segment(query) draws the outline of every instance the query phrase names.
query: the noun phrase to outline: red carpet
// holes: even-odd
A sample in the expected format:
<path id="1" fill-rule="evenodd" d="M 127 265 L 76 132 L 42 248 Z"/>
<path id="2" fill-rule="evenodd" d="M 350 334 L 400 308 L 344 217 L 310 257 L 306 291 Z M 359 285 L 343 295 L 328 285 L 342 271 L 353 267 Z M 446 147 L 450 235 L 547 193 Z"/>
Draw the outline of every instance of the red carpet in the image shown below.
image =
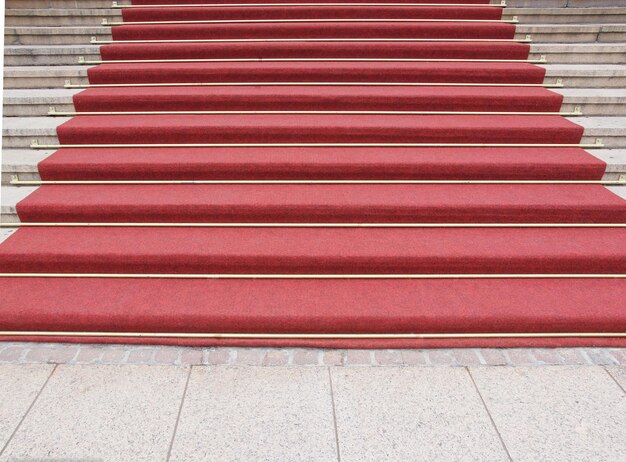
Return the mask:
<path id="1" fill-rule="evenodd" d="M 455 59 L 524 60 L 528 58 L 529 45 L 525 43 L 486 42 L 368 42 L 295 42 L 241 42 L 185 43 L 119 44 L 104 45 L 100 49 L 102 60 L 144 60 L 177 59 L 296 59 L 302 58 L 317 59 Z"/>
<path id="2" fill-rule="evenodd" d="M 4 271 L 27 272 L 150 273 L 289 273 L 300 274 L 323 273 L 333 274 L 460 273 L 626 273 L 626 228 L 592 229 L 571 229 L 557 228 L 543 229 L 445 228 L 423 229 L 351 229 L 241 228 L 226 228 L 25 228 L 11 237 L 3 248 L 2 258 Z"/>
<path id="3" fill-rule="evenodd" d="M 583 326 L 588 331 L 613 332 L 626 323 L 626 312 L 623 308 L 626 286 L 621 280 L 499 280 L 355 281 L 335 280 L 285 281 L 265 280 L 249 281 L 98 279 L 88 280 L 35 278 L 27 279 L 0 280 L 0 290 L 6 303 L 0 305 L 0 316 L 6 329 L 20 330 L 188 332 L 266 332 L 339 333 L 352 332 L 371 333 L 373 325 L 380 331 L 392 333 L 421 332 L 575 332 Z M 307 346 L 401 347 L 622 345 L 614 339 L 541 339 L 527 340 L 503 339 L 487 340 L 466 340 L 338 341 L 263 341 L 267 344 Z M 251 341 L 158 339 L 157 343 L 250 345 L 260 343 Z M 589 310 L 590 306 L 600 306 L 602 310 Z M 141 343 L 149 343 L 151 339 L 141 339 Z"/>
<path id="4" fill-rule="evenodd" d="M 38 340 L 224 345 L 320 346 L 325 347 L 626 346 L 625 337 L 582 336 L 588 333 L 626 333 L 625 280 L 582 276 L 626 274 L 626 227 L 561 227 L 557 224 L 626 223 L 626 202 L 600 184 L 304 185 L 43 185 L 16 206 L 21 221 L 60 223 L 60 227 L 23 227 L 0 245 L 0 266 L 5 273 L 87 273 L 158 274 L 158 278 L 1 277 L 0 331 L 266 333 L 308 334 L 491 333 L 532 333 L 530 338 L 366 339 L 234 339 L 25 337 Z M 136 41 L 101 46 L 103 61 L 156 60 L 102 64 L 87 70 L 91 84 L 183 84 L 168 86 L 90 88 L 73 97 L 77 112 L 227 111 L 364 111 L 559 112 L 563 97 L 545 88 L 515 85 L 544 83 L 545 69 L 529 63 L 492 60 L 528 60 L 530 45 L 513 41 L 516 25 L 501 22 L 502 7 L 485 7 L 487 0 L 455 0 L 456 5 L 407 6 L 341 6 L 203 7 L 200 0 L 183 0 L 189 7 L 123 9 L 124 21 L 147 24 L 113 26 L 113 39 Z M 38 165 L 42 180 L 396 180 L 601 180 L 607 165 L 579 147 L 584 129 L 559 115 L 520 114 L 351 115 L 336 114 L 172 114 L 78 115 L 58 128 L 59 142 L 85 146 L 60 149 Z M 393 147 L 182 147 L 167 144 L 216 144 L 548 144 L 544 147 Z M 244 227 L 235 223 L 441 223 L 439 228 Z M 165 279 L 164 274 L 263 274 L 271 279 Z M 387 275 L 389 279 L 277 279 L 280 275 Z M 547 227 L 448 227 L 444 224 L 554 223 Z M 470 275 L 471 279 L 398 279 L 401 274 Z M 66 222 L 126 223 L 118 227 L 63 227 Z M 174 223 L 234 223 L 229 227 L 180 227 Z M 94 144 L 153 144 L 162 146 L 96 148 Z M 515 279 L 506 275 L 553 274 L 557 278 Z M 237 41 L 145 43 L 149 40 L 199 40 L 241 40 Z M 158 24 L 154 21 L 234 21 L 219 23 Z M 171 4 L 170 0 L 134 0 L 135 5 Z M 158 62 L 179 59 L 218 60 L 192 63 Z M 168 226 L 131 227 L 129 223 L 160 223 Z M 575 333 L 580 337 L 545 337 L 557 333 Z M 421 58 L 424 62 L 376 61 Z M 406 84 L 398 86 L 367 85 L 386 82 Z M 359 85 L 319 85 L 333 82 Z"/>
<path id="5" fill-rule="evenodd" d="M 470 63 L 456 62 L 450 63 L 434 62 L 252 62 L 233 62 L 227 63 L 144 63 L 106 64 L 88 68 L 89 81 L 94 84 L 149 83 L 239 82 L 417 82 L 442 83 L 517 83 L 538 84 L 543 82 L 546 69 L 526 63 Z"/>
<path id="6" fill-rule="evenodd" d="M 423 39 L 512 39 L 515 32 L 515 25 L 506 23 L 498 23 L 424 22 L 405 23 L 377 22 L 340 22 L 334 23 L 262 23 L 190 24 L 164 24 L 125 26 L 119 26 L 112 29 L 113 40 L 169 40 L 212 39 L 274 39 L 290 38 L 294 39 L 313 38 L 388 38 Z"/>
<path id="7" fill-rule="evenodd" d="M 161 87 L 91 88 L 74 96 L 74 104 L 77 111 L 193 111 L 220 110 L 226 111 L 249 110 L 268 110 L 385 111 L 474 111 L 560 112 L 562 96 L 544 88 L 534 87 L 520 88 L 513 96 L 509 87 L 447 87 L 443 93 L 441 87 L 421 87 L 399 86 L 395 87 L 339 86 L 216 86 L 212 87 Z"/>
<path id="8" fill-rule="evenodd" d="M 259 20 L 310 19 L 426 19 L 500 20 L 502 16 L 502 8 L 496 6 L 492 7 L 459 7 L 401 6 L 344 6 L 327 5 L 323 6 L 300 6 L 288 8 L 278 8 L 269 6 L 227 7 L 201 7 L 169 8 L 130 8 L 122 10 L 124 22 L 162 21 L 235 20 Z"/>
<path id="9" fill-rule="evenodd" d="M 361 222 L 494 223 L 541 222 L 626 223 L 626 209 L 621 198 L 599 185 L 148 185 L 52 186 L 46 184 L 17 205 L 19 215 L 23 221 L 44 222 L 66 221 L 73 222 L 305 222 Z"/>
<path id="10" fill-rule="evenodd" d="M 117 143 L 284 143 L 550 143 L 579 143 L 583 131 L 581 127 L 559 116 L 481 115 L 385 115 L 333 115 L 255 114 L 249 115 L 228 114 L 224 115 L 157 115 L 77 116 L 57 128 L 59 141 L 63 144 L 108 144 L 113 140 Z"/>
<path id="11" fill-rule="evenodd" d="M 77 148 L 59 150 L 41 162 L 38 167 L 42 178 L 46 180 L 107 180 L 212 179 L 382 179 L 457 179 L 574 180 L 600 180 L 605 170 L 606 164 L 579 148 L 336 148 L 257 148 Z"/>

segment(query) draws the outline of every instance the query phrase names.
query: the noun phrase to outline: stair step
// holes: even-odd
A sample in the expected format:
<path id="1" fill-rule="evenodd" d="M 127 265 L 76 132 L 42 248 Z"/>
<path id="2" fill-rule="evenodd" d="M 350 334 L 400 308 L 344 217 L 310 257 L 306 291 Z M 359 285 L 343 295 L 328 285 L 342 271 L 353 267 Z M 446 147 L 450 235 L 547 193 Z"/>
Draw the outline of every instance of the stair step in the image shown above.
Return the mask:
<path id="1" fill-rule="evenodd" d="M 532 36 L 533 43 L 549 43 L 621 42 L 626 41 L 626 25 L 620 24 L 543 24 L 533 25 L 521 24 L 516 27 L 516 38 L 523 39 L 528 35 Z M 89 43 L 92 37 L 105 41 L 111 39 L 111 27 L 94 26 L 72 27 L 67 26 L 55 27 L 36 27 L 24 26 L 22 27 L 6 27 L 5 32 L 5 45 L 84 45 Z M 127 38 L 128 40 L 149 39 L 168 39 L 156 32 L 154 36 L 147 36 Z M 326 38 L 331 37 L 326 26 L 323 30 L 318 27 L 314 29 L 319 37 Z M 215 27 L 206 27 L 206 31 L 214 32 L 205 38 L 215 38 Z M 358 37 L 357 33 L 345 32 L 345 37 Z M 118 32 L 122 27 L 116 28 L 118 36 L 117 40 L 125 39 Z M 162 34 L 165 27 L 152 27 Z M 390 33 L 385 32 L 383 38 L 393 38 Z M 293 38 L 304 38 L 301 33 L 294 34 Z M 267 32 L 259 38 L 270 37 Z M 494 28 L 485 28 L 488 33 Z M 503 28 L 510 25 L 500 24 Z M 449 33 L 444 38 L 452 37 Z M 417 37 L 409 34 L 404 36 Z M 397 31 L 403 29 L 396 27 Z M 127 26 L 130 31 L 132 26 Z M 348 28 L 349 31 L 355 28 Z"/>
<path id="2" fill-rule="evenodd" d="M 121 11 L 109 8 L 103 9 L 92 9 L 86 8 L 74 9 L 52 8 L 48 9 L 44 8 L 34 8 L 30 9 L 5 9 L 5 27 L 24 26 L 97 26 L 101 25 L 103 19 L 110 21 L 121 21 Z"/>
<path id="3" fill-rule="evenodd" d="M 47 116 L 50 107 L 55 107 L 57 111 L 74 111 L 74 105 L 71 97 L 82 90 L 76 89 L 65 89 L 8 89 L 3 91 L 3 115 L 6 117 L 17 117 L 24 116 L 28 117 L 37 116 Z"/>
<path id="4" fill-rule="evenodd" d="M 395 223 L 399 222 L 436 223 L 512 223 L 519 222 L 542 223 L 626 223 L 626 202 L 600 185 L 235 185 L 47 185 L 43 185 L 16 206 L 22 222 L 134 222 L 313 223 Z"/>
<path id="5" fill-rule="evenodd" d="M 227 115 L 153 115 L 79 116 L 58 127 L 58 137 L 62 144 L 145 143 L 419 143 L 579 143 L 583 128 L 559 116 L 532 115 L 528 116 L 440 115 L 415 116 L 411 115 L 355 115 L 348 118 L 342 115 L 262 114 L 246 115 L 231 114 Z"/>
<path id="6" fill-rule="evenodd" d="M 70 80 L 75 84 L 88 84 L 87 76 L 88 66 L 74 65 L 72 66 L 10 66 L 4 67 L 4 89 L 39 89 L 43 88 L 56 89 L 62 88 L 66 80 Z"/>
<path id="7" fill-rule="evenodd" d="M 617 64 L 600 64 L 596 65 L 584 64 L 550 64 L 540 66 L 546 69 L 546 81 L 550 82 L 560 78 L 563 79 L 564 85 L 568 88 L 614 88 L 623 89 L 626 85 L 626 65 Z"/>
<path id="8" fill-rule="evenodd" d="M 0 247 L 0 266 L 7 272 L 165 273 L 229 273 L 306 274 L 329 273 L 368 274 L 453 273 L 626 273 L 626 229 L 620 228 L 440 228 L 436 229 L 360 228 L 260 228 L 104 228 L 95 227 L 87 230 L 79 228 L 22 228 Z"/>
<path id="9" fill-rule="evenodd" d="M 9 27 L 5 28 L 5 45 L 84 45 L 89 44 L 92 37 L 96 37 L 99 40 L 111 40 L 111 27 L 94 26 L 72 27 L 68 26 L 46 27 L 39 27 L 23 26 L 21 27 Z"/>
<path id="10" fill-rule="evenodd" d="M 251 110 L 313 110 L 339 111 L 344 110 L 367 111 L 417 111 L 421 110 L 440 111 L 524 111 L 558 112 L 562 101 L 561 96 L 544 88 L 534 87 L 524 87 L 513 90 L 506 87 L 448 87 L 443 93 L 441 87 L 321 86 L 271 86 L 255 87 L 226 86 L 222 87 L 161 87 L 91 88 L 75 96 L 74 103 L 77 110 L 82 112 L 99 111 L 165 111 L 210 110 L 238 111 Z"/>
<path id="11" fill-rule="evenodd" d="M 80 56 L 84 56 L 88 60 L 100 60 L 99 47 L 95 45 L 52 45 L 46 46 L 42 45 L 20 46 L 10 45 L 4 47 L 5 57 L 5 66 L 56 66 L 77 65 Z"/>
<path id="12" fill-rule="evenodd" d="M 572 63 L 584 62 L 586 64 L 623 64 L 626 60 L 626 43 L 589 43 L 567 44 L 533 44 L 531 47 L 531 59 L 538 59 L 541 55 L 545 55 L 547 62 L 551 64 Z"/>
<path id="13" fill-rule="evenodd" d="M 73 96 L 79 93 L 79 111 L 171 110 L 269 110 L 279 103 L 278 96 L 283 93 L 289 93 L 290 98 L 285 101 L 293 102 L 297 94 L 298 106 L 290 105 L 289 109 L 342 110 L 420 110 L 419 100 L 414 99 L 421 94 L 428 98 L 428 87 L 408 87 L 411 91 L 407 92 L 408 105 L 399 100 L 383 101 L 394 105 L 390 109 L 379 105 L 368 108 L 354 105 L 354 103 L 366 104 L 368 98 L 340 100 L 330 98 L 332 94 L 358 95 L 359 87 L 348 87 L 351 91 L 330 92 L 331 87 L 298 87 L 294 89 L 279 88 L 280 92 L 267 91 L 269 87 L 222 87 L 223 96 L 219 96 L 220 87 L 205 88 L 199 87 L 167 87 L 137 88 L 127 87 L 114 90 L 93 88 L 83 91 L 79 89 L 34 89 L 24 90 L 8 89 L 4 91 L 4 116 L 47 116 L 50 106 L 59 111 L 75 111 Z M 584 115 L 626 115 L 626 97 L 623 91 L 616 89 L 580 89 L 558 88 L 549 90 L 538 88 L 519 88 L 514 91 L 526 106 L 522 107 L 512 106 L 509 99 L 506 107 L 499 107 L 495 98 L 485 106 L 478 106 L 480 99 L 468 101 L 471 106 L 461 106 L 464 100 L 455 100 L 451 106 L 438 108 L 442 110 L 534 111 L 533 100 L 526 95 L 557 93 L 563 95 L 563 105 L 537 106 L 542 111 L 558 111 L 571 112 L 580 107 Z M 452 97 L 452 90 L 468 95 L 481 94 L 480 90 L 495 93 L 510 93 L 511 89 L 498 88 L 486 89 L 467 87 L 450 87 L 447 96 Z M 402 87 L 384 88 L 369 87 L 366 92 L 370 97 L 381 91 L 384 95 L 399 94 Z M 253 106 L 247 95 L 266 95 Z M 246 101 L 236 99 L 237 95 L 246 96 Z M 182 98 L 186 92 L 191 98 Z M 378 100 L 369 97 L 373 104 Z M 341 104 L 335 108 L 328 105 Z M 436 93 L 441 96 L 440 88 Z"/>
<path id="14" fill-rule="evenodd" d="M 108 149 L 84 148 L 54 151 L 11 149 L 3 151 L 3 181 L 8 184 L 12 175 L 18 175 L 20 180 L 41 180 L 40 175 L 47 180 L 98 180 L 221 179 L 374 179 L 378 178 L 411 179 L 595 179 L 615 180 L 621 174 L 626 173 L 626 149 L 598 149 L 590 151 L 593 156 L 579 148 L 354 148 L 341 150 L 329 148 L 192 148 L 112 148 Z"/>
<path id="15" fill-rule="evenodd" d="M 503 19 L 510 19 L 516 15 L 521 24 L 570 24 L 593 23 L 597 24 L 626 23 L 626 8 L 622 2 L 614 7 L 593 7 L 571 8 L 559 8 L 558 6 L 554 8 L 504 8 L 503 15 Z"/>
<path id="16" fill-rule="evenodd" d="M 626 41 L 626 25 L 622 24 L 519 24 L 516 28 L 516 38 L 522 39 L 527 35 L 531 35 L 532 41 L 537 44 L 548 43 L 588 43 L 599 42 L 606 43 Z"/>
<path id="17" fill-rule="evenodd" d="M 7 330 L 31 330 L 34 318 L 42 331 L 92 331 L 161 332 L 165 330 L 181 332 L 383 333 L 498 332 L 554 332 L 556 319 L 562 332 L 604 332 L 623 331 L 626 327 L 626 312 L 623 308 L 626 286 L 622 280 L 509 280 L 386 280 L 382 281 L 326 280 L 148 280 L 126 279 L 16 279 L 0 279 L 0 289 L 7 302 L 0 306 L 0 317 Z M 511 346 L 589 346 L 589 339 L 525 340 L 428 340 L 255 340 L 205 340 L 159 339 L 161 343 L 204 345 L 360 348 L 496 347 Z M 176 307 L 176 316 L 172 316 L 172 307 Z M 468 307 L 467 300 L 476 301 Z"/>

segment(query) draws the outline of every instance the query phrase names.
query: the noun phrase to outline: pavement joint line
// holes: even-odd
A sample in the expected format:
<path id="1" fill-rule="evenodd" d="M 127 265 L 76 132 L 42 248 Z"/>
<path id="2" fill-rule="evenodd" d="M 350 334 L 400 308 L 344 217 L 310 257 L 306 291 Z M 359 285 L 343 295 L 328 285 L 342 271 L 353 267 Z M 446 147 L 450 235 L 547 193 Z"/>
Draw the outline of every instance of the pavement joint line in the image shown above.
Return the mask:
<path id="1" fill-rule="evenodd" d="M 626 390 L 613 375 L 607 367 L 602 367 L 609 376 L 622 391 L 624 394 L 625 396 L 626 394 Z"/>
<path id="2" fill-rule="evenodd" d="M 180 404 L 178 410 L 176 419 L 173 430 L 171 439 L 168 448 L 167 456 L 166 457 L 166 461 L 169 462 L 171 455 L 177 432 L 180 419 L 185 401 L 192 371 L 194 366 L 192 364 L 188 369 L 185 384 L 181 398 Z"/>
<path id="3" fill-rule="evenodd" d="M 482 404 L 484 409 L 488 416 L 492 426 L 497 435 L 500 442 L 508 458 L 509 462 L 513 462 L 513 459 L 500 432 L 494 419 L 490 411 L 474 378 L 469 367 L 465 366 L 464 368 L 468 375 L 479 398 Z"/>
<path id="4" fill-rule="evenodd" d="M 27 409 L 12 432 L 2 448 L 0 450 L 0 457 L 4 453 L 7 448 L 15 435 L 32 409 L 33 408 L 58 367 L 58 364 L 55 364 L 51 370 L 48 376 Z"/>
<path id="5" fill-rule="evenodd" d="M 336 409 L 334 393 L 334 389 L 333 385 L 331 368 L 327 365 L 327 370 L 329 382 L 332 412 L 334 433 L 336 445 L 337 461 L 341 462 L 341 457 L 339 435 L 336 414 Z"/>

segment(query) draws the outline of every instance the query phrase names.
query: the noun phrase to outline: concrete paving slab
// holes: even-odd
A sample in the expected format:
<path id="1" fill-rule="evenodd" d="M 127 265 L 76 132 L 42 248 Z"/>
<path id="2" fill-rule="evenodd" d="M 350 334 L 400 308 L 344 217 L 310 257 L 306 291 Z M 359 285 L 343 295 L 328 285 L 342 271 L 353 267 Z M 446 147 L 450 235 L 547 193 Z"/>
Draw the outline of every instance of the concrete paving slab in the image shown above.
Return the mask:
<path id="1" fill-rule="evenodd" d="M 509 460 L 502 445 L 467 371 L 463 368 L 355 368 L 331 369 L 341 461 L 394 461 Z"/>
<path id="2" fill-rule="evenodd" d="M 58 459 L 116 461 L 124 460 L 149 461 L 165 460 L 173 433 L 183 392 L 189 371 L 180 367 L 140 366 L 71 366 L 59 365 L 55 371 L 37 401 L 0 457 L 1 461 L 16 460 L 45 460 Z"/>
<path id="3" fill-rule="evenodd" d="M 606 367 L 607 370 L 611 376 L 626 393 L 626 367 L 622 366 L 623 367 Z"/>
<path id="4" fill-rule="evenodd" d="M 13 364 L 2 364 L 0 368 L 0 450 L 5 446 L 41 390 L 53 369 L 54 365 L 42 364 L 21 365 Z M 4 355 L 12 353 L 5 350 Z"/>
<path id="5" fill-rule="evenodd" d="M 582 367 L 568 366 L 547 368 L 512 368 L 508 367 L 494 368 L 471 368 L 471 374 L 514 461 L 626 461 L 626 396 L 602 367 Z"/>
<path id="6" fill-rule="evenodd" d="M 337 460 L 332 403 L 328 371 L 324 368 L 311 368 L 214 367 L 210 368 L 193 368 L 171 453 L 171 461 L 327 461 Z"/>

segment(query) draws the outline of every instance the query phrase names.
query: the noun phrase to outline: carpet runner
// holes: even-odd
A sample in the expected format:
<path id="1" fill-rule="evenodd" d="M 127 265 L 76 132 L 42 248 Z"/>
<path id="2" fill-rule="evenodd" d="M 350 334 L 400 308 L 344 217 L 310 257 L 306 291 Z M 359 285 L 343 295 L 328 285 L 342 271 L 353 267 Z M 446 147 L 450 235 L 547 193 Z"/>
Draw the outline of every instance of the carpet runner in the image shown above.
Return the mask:
<path id="1" fill-rule="evenodd" d="M 430 1 L 419 7 L 407 1 L 316 5 L 254 5 L 220 6 L 218 2 L 155 0 L 136 0 L 122 11 L 124 24 L 112 26 L 113 43 L 101 46 L 102 63 L 87 70 L 91 86 L 73 97 L 77 114 L 57 129 L 60 148 L 38 165 L 43 185 L 16 206 L 23 226 L 0 245 L 0 335 L 5 339 L 143 343 L 391 348 L 420 347 L 626 345 L 626 283 L 626 202 L 600 184 L 606 165 L 580 146 L 584 129 L 559 114 L 563 97 L 543 86 L 545 70 L 529 61 L 530 44 L 515 39 L 515 25 L 502 20 L 502 8 L 485 0 Z"/>

